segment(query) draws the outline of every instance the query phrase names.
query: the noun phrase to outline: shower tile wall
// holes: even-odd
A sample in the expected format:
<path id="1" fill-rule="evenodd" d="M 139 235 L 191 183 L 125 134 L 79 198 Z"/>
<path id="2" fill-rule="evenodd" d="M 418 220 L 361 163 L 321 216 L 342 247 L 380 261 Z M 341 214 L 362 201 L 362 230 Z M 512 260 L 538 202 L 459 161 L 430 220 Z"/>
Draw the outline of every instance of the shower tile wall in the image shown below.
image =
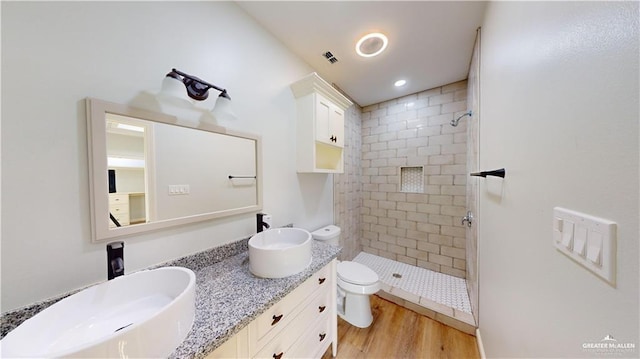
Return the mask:
<path id="1" fill-rule="evenodd" d="M 453 127 L 448 123 L 467 111 L 467 84 L 466 80 L 362 108 L 362 176 L 361 240 L 363 251 L 409 264 L 462 278 L 466 276 L 466 230 L 461 224 L 461 218 L 466 214 L 467 148 L 466 118 L 462 119 L 457 127 Z M 400 166 L 424 166 L 424 193 L 400 193 Z"/>
<path id="2" fill-rule="evenodd" d="M 342 229 L 340 243 L 343 249 L 339 259 L 344 260 L 351 260 L 361 251 L 360 230 L 361 192 L 361 149 L 361 107 L 354 105 L 345 111 L 345 133 L 344 164 L 344 174 L 333 174 L 334 184 L 334 223 Z"/>

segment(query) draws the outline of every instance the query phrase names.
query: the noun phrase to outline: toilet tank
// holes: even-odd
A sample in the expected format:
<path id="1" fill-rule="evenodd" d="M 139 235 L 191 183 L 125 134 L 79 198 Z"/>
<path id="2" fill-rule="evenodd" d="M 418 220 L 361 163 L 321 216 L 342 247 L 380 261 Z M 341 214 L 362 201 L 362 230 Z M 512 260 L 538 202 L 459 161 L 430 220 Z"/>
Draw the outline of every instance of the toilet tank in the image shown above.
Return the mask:
<path id="1" fill-rule="evenodd" d="M 341 230 L 340 228 L 334 225 L 329 225 L 324 227 L 323 227 L 316 230 L 311 233 L 314 240 L 316 240 L 332 245 L 337 246 L 339 245 L 339 241 Z"/>

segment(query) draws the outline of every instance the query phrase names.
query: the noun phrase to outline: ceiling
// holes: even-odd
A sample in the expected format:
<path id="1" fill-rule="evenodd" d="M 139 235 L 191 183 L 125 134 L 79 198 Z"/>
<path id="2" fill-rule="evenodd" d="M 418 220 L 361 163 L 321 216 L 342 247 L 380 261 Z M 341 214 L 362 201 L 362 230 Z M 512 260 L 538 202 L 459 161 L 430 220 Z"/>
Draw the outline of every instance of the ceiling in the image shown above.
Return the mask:
<path id="1" fill-rule="evenodd" d="M 327 81 L 336 85 L 361 106 L 369 105 L 466 79 L 477 29 L 481 24 L 486 3 L 477 1 L 466 2 L 426 1 L 403 2 L 397 1 L 318 1 L 314 2 L 298 1 L 275 2 L 271 1 L 239 1 L 238 5 L 313 68 Z M 355 44 L 361 36 L 373 31 L 385 33 L 389 40 L 389 45 L 382 54 L 369 58 L 360 57 L 355 52 Z M 323 55 L 328 50 L 339 60 L 332 65 Z M 399 88 L 394 87 L 394 81 L 404 78 L 408 84 Z"/>

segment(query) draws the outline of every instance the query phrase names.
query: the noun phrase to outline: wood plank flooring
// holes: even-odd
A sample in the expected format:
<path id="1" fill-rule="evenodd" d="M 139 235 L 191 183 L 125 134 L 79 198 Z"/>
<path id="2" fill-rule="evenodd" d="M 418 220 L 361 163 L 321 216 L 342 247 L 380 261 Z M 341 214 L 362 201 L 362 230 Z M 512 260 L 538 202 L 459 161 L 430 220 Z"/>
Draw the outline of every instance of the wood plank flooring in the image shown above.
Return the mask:
<path id="1" fill-rule="evenodd" d="M 480 358 L 475 337 L 454 329 L 436 321 L 373 295 L 371 299 L 372 311 L 374 322 L 369 328 L 362 329 L 351 325 L 338 317 L 338 349 L 337 358 L 344 359 L 349 358 L 425 358 L 476 359 Z M 332 359 L 331 346 L 322 358 Z"/>

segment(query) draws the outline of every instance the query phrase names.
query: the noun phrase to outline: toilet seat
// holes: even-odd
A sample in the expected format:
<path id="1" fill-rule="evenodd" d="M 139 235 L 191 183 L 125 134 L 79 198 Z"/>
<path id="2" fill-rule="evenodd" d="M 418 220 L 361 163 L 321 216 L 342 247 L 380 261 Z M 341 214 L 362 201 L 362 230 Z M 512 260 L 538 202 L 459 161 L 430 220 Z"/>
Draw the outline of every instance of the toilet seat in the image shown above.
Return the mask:
<path id="1" fill-rule="evenodd" d="M 366 266 L 356 262 L 344 261 L 337 264 L 337 274 L 338 278 L 345 282 L 357 285 L 361 285 L 365 286 L 374 284 L 378 282 L 379 278 L 377 274 L 372 270 Z"/>

